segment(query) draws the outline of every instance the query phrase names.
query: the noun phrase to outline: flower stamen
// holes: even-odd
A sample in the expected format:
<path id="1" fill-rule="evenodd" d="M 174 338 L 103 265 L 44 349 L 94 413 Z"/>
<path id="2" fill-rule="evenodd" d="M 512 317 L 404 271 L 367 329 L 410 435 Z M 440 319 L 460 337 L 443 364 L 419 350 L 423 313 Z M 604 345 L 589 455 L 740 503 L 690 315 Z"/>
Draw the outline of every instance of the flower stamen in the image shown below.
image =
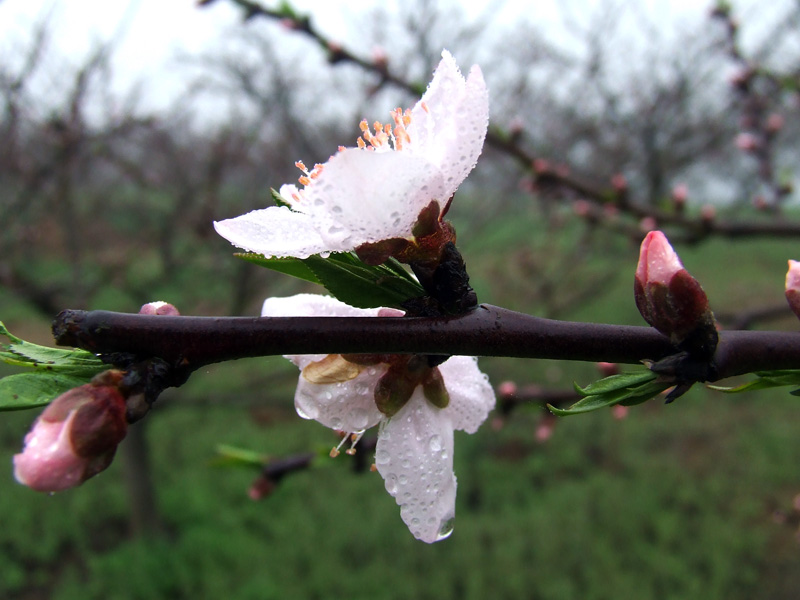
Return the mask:
<path id="1" fill-rule="evenodd" d="M 344 452 L 351 456 L 356 454 L 356 445 L 363 436 L 364 432 L 363 430 L 359 432 L 345 433 L 340 442 L 336 447 L 332 448 L 329 454 L 331 458 L 336 458 L 340 453 L 342 446 L 349 440 L 351 444 L 349 448 Z"/>
<path id="2" fill-rule="evenodd" d="M 361 149 L 375 150 L 382 149 L 402 150 L 405 145 L 410 143 L 410 137 L 406 128 L 411 122 L 411 110 L 407 108 L 404 112 L 400 107 L 390 112 L 395 126 L 390 123 L 384 124 L 378 121 L 373 122 L 374 135 L 372 132 L 366 119 L 362 120 L 359 125 L 362 135 L 357 141 L 357 146 Z"/>

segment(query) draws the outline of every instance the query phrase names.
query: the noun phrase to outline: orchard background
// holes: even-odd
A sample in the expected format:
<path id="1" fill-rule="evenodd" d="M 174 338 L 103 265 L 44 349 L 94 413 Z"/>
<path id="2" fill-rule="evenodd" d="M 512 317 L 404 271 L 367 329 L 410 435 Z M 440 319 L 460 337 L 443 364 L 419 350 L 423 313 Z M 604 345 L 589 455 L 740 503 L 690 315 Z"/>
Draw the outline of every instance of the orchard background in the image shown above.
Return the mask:
<path id="1" fill-rule="evenodd" d="M 493 5 L 470 19 L 453 6 L 425 1 L 353 14 L 354 31 L 326 32 L 324 20 L 265 4 L 219 0 L 211 5 L 231 4 L 250 17 L 204 58 L 183 62 L 193 81 L 167 110 L 147 109 L 146 87 L 117 92 L 113 40 L 99 40 L 87 55 L 59 56 L 48 42 L 59 22 L 42 17 L 28 43 L 11 46 L 0 58 L 0 315 L 13 334 L 50 344 L 49 322 L 64 307 L 134 312 L 147 300 L 169 300 L 186 315 L 253 315 L 266 296 L 319 290 L 236 259 L 210 223 L 267 205 L 270 188 L 296 179 L 295 159 L 321 163 L 343 142 L 356 140 L 360 118 L 375 119 L 414 100 L 446 46 L 464 67 L 480 63 L 491 92 L 490 140 L 450 214 L 479 300 L 542 316 L 607 323 L 642 324 L 631 294 L 639 242 L 648 228 L 664 228 L 690 272 L 701 282 L 723 327 L 793 329 L 799 326 L 782 297 L 787 258 L 799 258 L 800 223 L 795 194 L 800 14 L 794 5 L 721 7 L 675 32 L 628 3 L 602 3 L 565 39 L 550 40 L 533 19 L 493 19 L 510 8 Z M 793 598 L 799 585 L 800 484 L 797 400 L 782 390 L 730 397 L 697 386 L 669 407 L 655 401 L 631 409 L 623 420 L 604 410 L 555 424 L 543 404 L 599 377 L 593 364 L 492 358 L 480 360 L 494 385 L 513 380 L 527 399 L 492 419 L 475 436 L 457 435 L 458 519 L 453 538 L 428 548 L 409 537 L 377 474 L 355 472 L 347 456 L 289 476 L 259 503 L 247 497 L 254 472 L 221 467 L 220 443 L 278 457 L 333 445 L 332 433 L 297 418 L 291 403 L 297 370 L 278 357 L 211 366 L 163 396 L 153 413 L 130 432 L 112 469 L 83 487 L 50 497 L 14 484 L 10 466 L 32 414 L 4 413 L 0 428 L 4 466 L 1 594 L 8 598 L 82 598 L 483 597 Z"/>

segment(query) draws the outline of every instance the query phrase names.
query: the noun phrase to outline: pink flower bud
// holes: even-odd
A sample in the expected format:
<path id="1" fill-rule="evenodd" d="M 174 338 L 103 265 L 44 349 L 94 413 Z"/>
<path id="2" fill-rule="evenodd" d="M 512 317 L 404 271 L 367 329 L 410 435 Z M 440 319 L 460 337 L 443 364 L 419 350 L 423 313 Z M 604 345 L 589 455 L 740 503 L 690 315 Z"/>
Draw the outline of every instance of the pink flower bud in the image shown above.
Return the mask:
<path id="1" fill-rule="evenodd" d="M 745 152 L 753 152 L 760 148 L 760 141 L 757 136 L 751 133 L 740 133 L 736 138 L 735 143 L 737 148 Z"/>
<path id="2" fill-rule="evenodd" d="M 716 216 L 716 209 L 714 205 L 706 204 L 701 207 L 701 216 L 702 220 L 709 222 L 714 220 Z"/>
<path id="3" fill-rule="evenodd" d="M 497 390 L 499 395 L 502 396 L 507 397 L 516 395 L 517 391 L 517 385 L 512 381 L 504 381 L 498 386 Z"/>
<path id="4" fill-rule="evenodd" d="M 61 394 L 44 410 L 24 439 L 24 450 L 14 456 L 14 474 L 17 481 L 37 491 L 54 492 L 76 486 L 107 468 L 110 464 L 118 445 L 125 436 L 127 429 L 125 400 L 116 384 L 121 376 L 118 371 L 110 371 L 97 376 L 97 383 L 85 384 Z"/>
<path id="5" fill-rule="evenodd" d="M 786 298 L 792 311 L 800 318 L 800 262 L 793 260 L 789 260 L 788 263 L 789 268 L 786 275 L 785 286 L 785 292 Z"/>
<path id="6" fill-rule="evenodd" d="M 596 366 L 599 372 L 605 377 L 609 377 L 620 373 L 620 369 L 618 363 L 608 362 L 597 362 Z"/>
<path id="7" fill-rule="evenodd" d="M 545 159 L 537 158 L 533 160 L 532 167 L 535 173 L 540 174 L 547 173 L 551 171 L 551 165 L 549 161 Z"/>
<path id="8" fill-rule="evenodd" d="M 662 333 L 669 336 L 674 343 L 681 343 L 691 335 L 702 334 L 714 337 L 714 346 L 716 342 L 716 331 L 706 295 L 697 281 L 685 269 L 664 234 L 659 231 L 652 231 L 645 238 L 641 246 L 639 262 L 636 270 L 634 290 L 637 308 L 648 323 Z"/>
<path id="9" fill-rule="evenodd" d="M 767 119 L 766 126 L 767 133 L 774 134 L 781 130 L 784 126 L 785 122 L 784 118 L 781 114 L 777 113 L 771 113 Z"/>
<path id="10" fill-rule="evenodd" d="M 155 301 L 143 305 L 140 309 L 139 314 L 155 315 L 176 316 L 180 314 L 176 307 L 166 302 L 160 301 Z"/>
<path id="11" fill-rule="evenodd" d="M 555 426 L 555 422 L 550 420 L 543 419 L 541 423 L 536 427 L 535 432 L 535 437 L 536 441 L 540 443 L 544 443 L 548 441 L 552 436 Z"/>
<path id="12" fill-rule="evenodd" d="M 672 199 L 676 206 L 684 206 L 688 198 L 688 187 L 684 184 L 679 184 L 674 186 L 672 190 Z"/>
<path id="13" fill-rule="evenodd" d="M 620 172 L 612 176 L 611 181 L 612 186 L 616 192 L 621 193 L 627 190 L 628 186 L 627 179 Z"/>
<path id="14" fill-rule="evenodd" d="M 572 208 L 575 215 L 581 217 L 586 217 L 590 215 L 592 211 L 592 204 L 588 201 L 584 199 L 579 199 L 573 202 Z"/>
<path id="15" fill-rule="evenodd" d="M 657 222 L 655 218 L 651 216 L 646 216 L 641 219 L 639 223 L 639 229 L 644 233 L 648 233 L 653 231 L 657 226 Z"/>
<path id="16" fill-rule="evenodd" d="M 622 420 L 626 418 L 628 414 L 629 410 L 629 406 L 624 406 L 620 404 L 617 404 L 612 407 L 612 415 L 615 420 Z"/>

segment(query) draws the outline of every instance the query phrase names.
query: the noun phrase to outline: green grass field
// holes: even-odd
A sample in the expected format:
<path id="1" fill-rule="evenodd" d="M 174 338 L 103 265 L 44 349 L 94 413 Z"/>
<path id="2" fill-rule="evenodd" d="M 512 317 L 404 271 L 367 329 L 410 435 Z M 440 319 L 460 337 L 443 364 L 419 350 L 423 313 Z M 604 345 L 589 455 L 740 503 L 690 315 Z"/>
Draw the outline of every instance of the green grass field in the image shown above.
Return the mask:
<path id="1" fill-rule="evenodd" d="M 246 496 L 253 473 L 213 466 L 215 445 L 225 443 L 277 456 L 332 446 L 336 439 L 325 427 L 298 419 L 291 408 L 295 369 L 278 357 L 209 367 L 183 388 L 167 393 L 146 424 L 159 506 L 167 531 L 157 538 L 132 540 L 128 535 L 128 503 L 120 461 L 83 487 L 51 496 L 38 494 L 14 483 L 10 461 L 35 414 L 5 412 L 0 420 L 0 509 L 4 515 L 0 546 L 0 597 L 15 600 L 211 598 L 369 598 L 704 599 L 795 598 L 800 585 L 800 549 L 793 500 L 800 491 L 800 405 L 784 391 L 730 397 L 698 388 L 668 407 L 656 401 L 632 408 L 627 419 L 617 422 L 607 411 L 560 420 L 550 441 L 539 445 L 533 435 L 543 408 L 521 407 L 499 431 L 488 423 L 474 437 L 456 433 L 456 470 L 459 480 L 456 530 L 448 541 L 430 546 L 413 540 L 377 473 L 354 474 L 347 456 L 323 462 L 323 466 L 287 477 L 270 497 L 255 503 Z M 716 310 L 732 311 L 781 301 L 786 258 L 800 257 L 790 242 L 776 240 L 729 243 L 718 239 L 693 248 L 678 248 L 686 267 L 702 281 Z M 494 230 L 461 244 L 481 300 L 536 312 L 510 285 L 499 286 L 493 278 L 504 251 L 520 246 L 530 231 L 509 221 L 507 230 Z M 638 249 L 615 240 L 607 243 L 615 253 L 587 257 L 582 269 L 621 266 L 611 288 L 562 318 L 641 324 L 630 294 Z M 481 363 L 496 385 L 507 378 L 557 387 L 587 382 L 596 375 L 592 365 L 488 358 Z M 47 325 L 0 292 L 0 311 L 11 331 L 44 341 Z M 776 326 L 798 326 L 789 318 Z"/>

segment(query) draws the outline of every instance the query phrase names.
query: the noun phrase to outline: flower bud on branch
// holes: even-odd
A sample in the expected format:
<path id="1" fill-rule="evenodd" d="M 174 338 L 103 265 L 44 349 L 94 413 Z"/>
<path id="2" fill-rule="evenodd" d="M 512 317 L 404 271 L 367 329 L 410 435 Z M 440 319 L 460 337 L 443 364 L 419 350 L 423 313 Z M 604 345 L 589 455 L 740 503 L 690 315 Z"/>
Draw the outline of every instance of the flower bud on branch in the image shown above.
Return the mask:
<path id="1" fill-rule="evenodd" d="M 126 435 L 127 429 L 125 398 L 118 387 L 123 375 L 121 371 L 110 370 L 102 373 L 95 377 L 92 382 L 67 391 L 55 399 L 42 413 L 26 436 L 23 452 L 14 456 L 14 474 L 17 481 L 37 491 L 52 492 L 64 490 L 78 485 L 104 470 L 110 465 L 118 445 Z"/>
<path id="2" fill-rule="evenodd" d="M 709 358 L 713 355 L 718 339 L 714 318 L 709 306 L 708 299 L 700 284 L 685 269 L 664 234 L 659 231 L 652 231 L 645 238 L 641 246 L 639 263 L 636 271 L 634 289 L 637 308 L 648 323 L 662 333 L 670 337 L 673 343 L 700 358 Z"/>

